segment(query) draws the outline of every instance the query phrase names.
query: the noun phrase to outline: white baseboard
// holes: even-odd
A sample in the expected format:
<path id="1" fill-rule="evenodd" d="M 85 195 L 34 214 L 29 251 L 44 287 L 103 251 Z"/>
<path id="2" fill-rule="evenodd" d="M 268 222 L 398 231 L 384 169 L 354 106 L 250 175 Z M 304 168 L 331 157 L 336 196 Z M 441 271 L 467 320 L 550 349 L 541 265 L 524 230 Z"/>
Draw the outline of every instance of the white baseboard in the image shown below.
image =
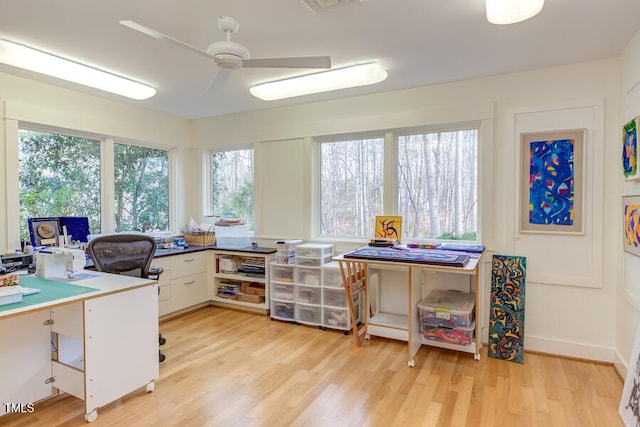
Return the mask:
<path id="1" fill-rule="evenodd" d="M 525 338 L 525 350 L 527 350 L 556 355 L 596 361 L 614 364 L 618 370 L 618 364 L 620 360 L 620 355 L 612 348 L 560 340 L 531 336 L 526 335 Z M 626 363 L 623 371 L 626 372 Z M 622 371 L 619 372 L 624 375 Z"/>

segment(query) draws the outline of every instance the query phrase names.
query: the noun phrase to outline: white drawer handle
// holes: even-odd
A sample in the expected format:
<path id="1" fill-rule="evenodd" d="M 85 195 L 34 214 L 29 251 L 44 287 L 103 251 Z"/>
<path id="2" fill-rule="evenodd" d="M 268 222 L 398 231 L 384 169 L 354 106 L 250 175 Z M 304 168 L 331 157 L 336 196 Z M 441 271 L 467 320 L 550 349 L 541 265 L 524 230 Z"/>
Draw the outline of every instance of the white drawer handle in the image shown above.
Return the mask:
<path id="1" fill-rule="evenodd" d="M 187 259 L 183 260 L 185 262 L 191 262 L 195 261 L 195 258 L 191 259 Z"/>
<path id="2" fill-rule="evenodd" d="M 193 281 L 186 282 L 183 284 L 188 285 L 195 283 L 195 280 L 191 280 Z"/>

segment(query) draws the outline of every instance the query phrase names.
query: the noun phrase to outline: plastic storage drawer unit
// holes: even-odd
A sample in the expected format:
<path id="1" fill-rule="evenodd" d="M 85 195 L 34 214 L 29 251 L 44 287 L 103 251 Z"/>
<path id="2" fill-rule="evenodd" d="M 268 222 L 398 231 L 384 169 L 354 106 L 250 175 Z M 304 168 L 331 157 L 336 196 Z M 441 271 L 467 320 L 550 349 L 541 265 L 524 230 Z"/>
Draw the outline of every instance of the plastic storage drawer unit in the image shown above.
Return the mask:
<path id="1" fill-rule="evenodd" d="M 300 323 L 304 324 L 313 325 L 321 325 L 322 319 L 322 307 L 317 305 L 309 305 L 296 303 L 295 308 L 295 320 Z"/>
<path id="2" fill-rule="evenodd" d="M 323 305 L 325 306 L 341 308 L 347 308 L 347 302 L 346 295 L 344 290 L 338 288 L 334 289 L 328 288 L 323 288 Z"/>
<path id="3" fill-rule="evenodd" d="M 472 322 L 475 305 L 475 294 L 452 291 L 440 290 L 433 290 L 428 296 L 421 301 L 418 305 L 422 325 L 439 326 L 452 328 L 469 326 Z"/>
<path id="4" fill-rule="evenodd" d="M 275 263 L 271 263 L 270 274 L 270 278 L 272 282 L 289 283 L 293 283 L 294 279 L 294 271 L 295 267 L 292 265 L 282 265 Z"/>
<path id="5" fill-rule="evenodd" d="M 324 258 L 333 254 L 333 244 L 321 244 L 308 243 L 295 246 L 295 251 L 296 257 L 300 256 L 303 257 Z"/>
<path id="6" fill-rule="evenodd" d="M 279 301 L 271 298 L 271 318 L 276 319 L 288 321 L 295 321 L 295 302 Z"/>
<path id="7" fill-rule="evenodd" d="M 295 285 L 296 287 L 296 302 L 308 304 L 321 304 L 321 287 L 299 285 Z"/>
<path id="8" fill-rule="evenodd" d="M 328 287 L 332 287 L 344 289 L 343 284 L 341 271 L 337 262 L 331 262 L 331 263 L 323 265 L 322 272 L 322 285 Z"/>
<path id="9" fill-rule="evenodd" d="M 302 284 L 312 286 L 320 286 L 321 272 L 321 268 L 306 267 L 297 265 L 295 269 L 294 281 L 298 284 Z"/>

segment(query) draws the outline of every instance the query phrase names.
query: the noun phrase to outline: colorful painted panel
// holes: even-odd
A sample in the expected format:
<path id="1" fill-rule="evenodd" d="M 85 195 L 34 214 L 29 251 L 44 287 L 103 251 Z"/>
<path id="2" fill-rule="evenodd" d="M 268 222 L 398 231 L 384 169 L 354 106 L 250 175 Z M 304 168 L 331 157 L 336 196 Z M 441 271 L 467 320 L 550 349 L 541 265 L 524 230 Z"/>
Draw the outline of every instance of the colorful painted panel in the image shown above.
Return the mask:
<path id="1" fill-rule="evenodd" d="M 637 168 L 637 121 L 635 119 L 624 125 L 623 132 L 623 149 L 622 154 L 623 166 L 623 170 L 625 177 L 630 178 L 635 177 L 638 171 Z"/>
<path id="2" fill-rule="evenodd" d="M 376 216 L 375 233 L 375 237 L 377 238 L 394 239 L 400 242 L 402 234 L 402 216 Z"/>
<path id="3" fill-rule="evenodd" d="M 530 169 L 529 224 L 551 224 L 572 226 L 574 218 L 574 139 L 562 139 L 561 140 L 535 141 L 530 143 Z"/>
<path id="4" fill-rule="evenodd" d="M 488 356 L 515 362 L 523 363 L 524 351 L 525 287 L 526 265 L 526 257 L 494 255 L 492 262 L 492 272 L 490 306 L 490 316 L 488 350 Z"/>
<path id="5" fill-rule="evenodd" d="M 623 233 L 624 250 L 629 253 L 640 256 L 640 196 L 623 196 L 623 221 L 624 235 Z"/>

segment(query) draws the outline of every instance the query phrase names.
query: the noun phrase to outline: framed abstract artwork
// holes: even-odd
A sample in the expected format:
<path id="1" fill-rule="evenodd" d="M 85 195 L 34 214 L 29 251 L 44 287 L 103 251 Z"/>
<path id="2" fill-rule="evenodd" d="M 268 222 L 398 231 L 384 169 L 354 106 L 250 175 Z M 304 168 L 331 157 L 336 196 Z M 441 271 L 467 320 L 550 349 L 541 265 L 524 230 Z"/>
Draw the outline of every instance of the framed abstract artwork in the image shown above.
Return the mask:
<path id="1" fill-rule="evenodd" d="M 624 251 L 637 256 L 640 256 L 640 196 L 636 195 L 631 196 L 622 196 L 623 204 L 622 208 L 623 212 L 623 245 Z"/>
<path id="2" fill-rule="evenodd" d="M 638 120 L 637 118 L 630 121 L 623 126 L 622 141 L 623 146 L 622 153 L 622 163 L 624 176 L 627 181 L 636 180 L 640 179 L 640 171 L 638 167 L 638 148 L 637 144 L 638 124 Z"/>
<path id="3" fill-rule="evenodd" d="M 376 216 L 375 231 L 375 238 L 394 239 L 400 242 L 402 235 L 402 216 Z"/>
<path id="4" fill-rule="evenodd" d="M 585 129 L 561 131 L 528 133 L 521 134 L 521 156 L 520 219 L 520 231 L 524 233 L 584 234 L 583 206 L 584 164 L 584 151 Z"/>

